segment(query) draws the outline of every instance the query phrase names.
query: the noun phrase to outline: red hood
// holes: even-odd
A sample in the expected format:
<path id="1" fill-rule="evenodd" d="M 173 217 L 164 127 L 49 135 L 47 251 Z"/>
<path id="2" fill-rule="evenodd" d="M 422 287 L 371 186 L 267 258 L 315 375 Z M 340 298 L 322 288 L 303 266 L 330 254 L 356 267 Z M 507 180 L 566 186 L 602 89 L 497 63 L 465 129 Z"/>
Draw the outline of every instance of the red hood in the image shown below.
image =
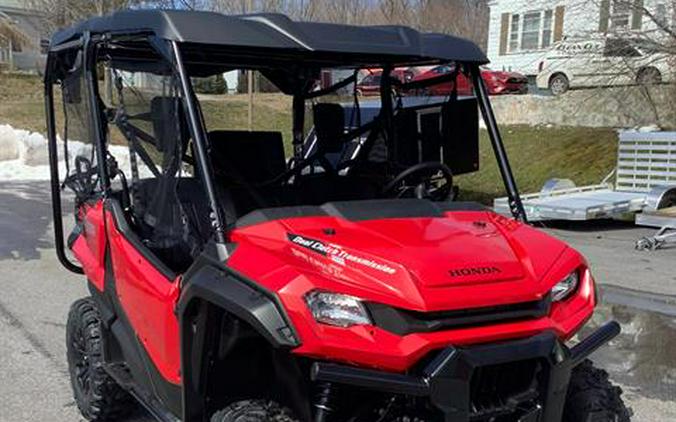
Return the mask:
<path id="1" fill-rule="evenodd" d="M 546 281 L 546 274 L 566 249 L 565 244 L 534 229 L 488 212 L 470 211 L 447 212 L 444 218 L 405 218 L 353 221 L 328 216 L 292 218 L 272 221 L 238 229 L 232 235 L 238 246 L 228 265 L 275 290 L 302 279 L 312 278 L 312 285 L 406 308 L 425 311 L 484 306 L 535 300 L 545 295 L 553 283 Z"/>

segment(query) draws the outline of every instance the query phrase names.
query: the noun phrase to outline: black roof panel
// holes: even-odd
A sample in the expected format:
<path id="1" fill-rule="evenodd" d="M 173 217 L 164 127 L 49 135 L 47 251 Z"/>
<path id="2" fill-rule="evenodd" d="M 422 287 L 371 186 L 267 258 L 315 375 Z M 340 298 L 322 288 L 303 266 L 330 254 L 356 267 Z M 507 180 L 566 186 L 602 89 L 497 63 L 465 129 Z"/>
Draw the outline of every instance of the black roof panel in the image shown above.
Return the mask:
<path id="1" fill-rule="evenodd" d="M 281 14 L 259 14 L 230 16 L 212 12 L 165 10 L 129 10 L 102 17 L 92 18 L 67 29 L 58 32 L 53 36 L 51 46 L 57 46 L 78 37 L 85 31 L 96 33 L 118 33 L 151 32 L 161 38 L 179 42 L 250 48 L 270 49 L 312 54 L 345 54 L 399 58 L 410 60 L 453 60 L 483 64 L 489 62 L 483 52 L 471 41 L 450 35 L 423 33 L 403 26 L 355 26 L 308 22 L 296 22 Z"/>

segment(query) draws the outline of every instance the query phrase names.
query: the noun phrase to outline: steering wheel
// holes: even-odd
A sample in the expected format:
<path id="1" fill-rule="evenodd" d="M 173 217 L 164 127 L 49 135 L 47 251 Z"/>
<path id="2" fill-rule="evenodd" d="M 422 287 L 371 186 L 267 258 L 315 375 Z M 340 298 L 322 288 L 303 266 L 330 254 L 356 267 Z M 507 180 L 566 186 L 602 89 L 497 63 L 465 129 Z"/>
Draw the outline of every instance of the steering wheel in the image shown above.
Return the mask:
<path id="1" fill-rule="evenodd" d="M 409 191 L 413 190 L 415 197 L 419 199 L 430 199 L 436 201 L 442 201 L 448 199 L 453 187 L 453 175 L 451 169 L 445 164 L 438 162 L 424 162 L 412 166 L 401 172 L 383 188 L 382 193 L 385 196 L 393 196 L 399 198 Z M 443 185 L 438 183 L 443 180 Z"/>

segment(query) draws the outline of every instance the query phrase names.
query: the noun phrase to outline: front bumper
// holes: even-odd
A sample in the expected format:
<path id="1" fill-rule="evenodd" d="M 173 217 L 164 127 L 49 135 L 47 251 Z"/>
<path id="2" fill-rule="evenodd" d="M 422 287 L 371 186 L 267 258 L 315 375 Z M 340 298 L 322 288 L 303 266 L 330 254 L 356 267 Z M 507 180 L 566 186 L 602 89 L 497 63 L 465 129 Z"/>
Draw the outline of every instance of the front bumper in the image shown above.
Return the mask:
<path id="1" fill-rule="evenodd" d="M 447 348 L 442 350 L 417 374 L 395 374 L 328 363 L 314 363 L 312 370 L 312 380 L 344 384 L 395 394 L 418 397 L 427 397 L 433 405 L 443 413 L 446 422 L 459 422 L 479 420 L 489 420 L 494 417 L 515 414 L 517 422 L 551 422 L 561 420 L 568 385 L 572 369 L 597 349 L 619 334 L 620 325 L 611 320 L 572 348 L 568 348 L 550 331 L 528 338 L 509 342 L 483 345 L 469 348 Z M 518 383 L 514 380 L 522 378 L 527 382 Z M 509 369 L 507 373 L 500 373 L 501 368 Z M 509 386 L 515 386 L 514 391 L 509 391 Z"/>

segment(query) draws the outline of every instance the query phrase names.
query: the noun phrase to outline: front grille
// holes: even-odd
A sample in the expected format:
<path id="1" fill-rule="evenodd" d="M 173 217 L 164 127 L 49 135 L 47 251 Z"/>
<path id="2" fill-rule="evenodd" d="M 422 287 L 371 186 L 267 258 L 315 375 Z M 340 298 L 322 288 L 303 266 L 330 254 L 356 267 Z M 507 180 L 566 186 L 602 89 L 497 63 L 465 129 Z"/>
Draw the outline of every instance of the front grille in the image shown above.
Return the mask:
<path id="1" fill-rule="evenodd" d="M 461 328 L 514 321 L 540 318 L 549 314 L 551 301 L 548 295 L 543 300 L 496 306 L 426 313 L 400 309 L 377 303 L 368 303 L 367 307 L 376 326 L 393 333 L 400 335 L 415 333 L 440 331 L 455 328 Z"/>
<path id="2" fill-rule="evenodd" d="M 536 359 L 520 361 L 475 368 L 470 383 L 470 415 L 473 420 L 481 420 L 512 414 L 525 405 L 534 401 L 538 398 L 538 379 L 542 369 L 542 363 Z"/>

